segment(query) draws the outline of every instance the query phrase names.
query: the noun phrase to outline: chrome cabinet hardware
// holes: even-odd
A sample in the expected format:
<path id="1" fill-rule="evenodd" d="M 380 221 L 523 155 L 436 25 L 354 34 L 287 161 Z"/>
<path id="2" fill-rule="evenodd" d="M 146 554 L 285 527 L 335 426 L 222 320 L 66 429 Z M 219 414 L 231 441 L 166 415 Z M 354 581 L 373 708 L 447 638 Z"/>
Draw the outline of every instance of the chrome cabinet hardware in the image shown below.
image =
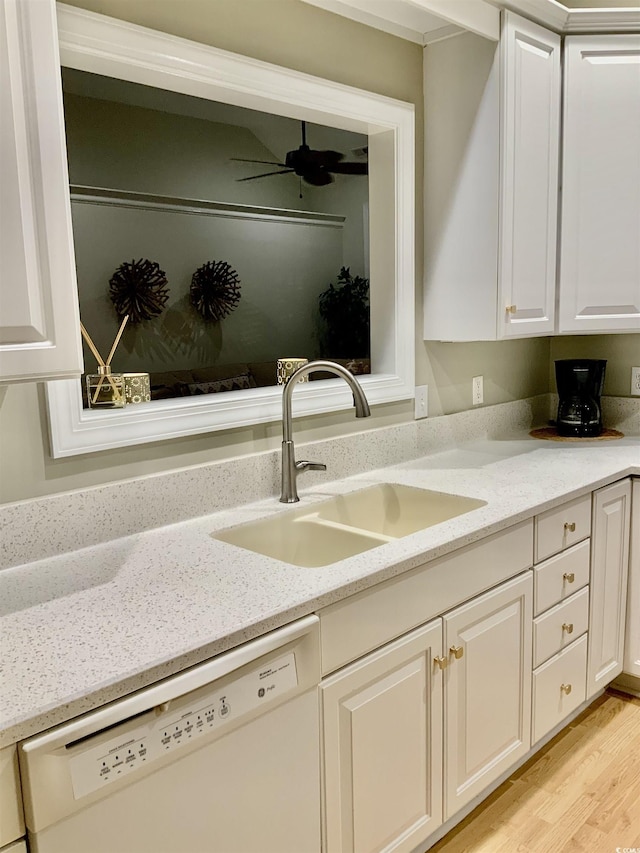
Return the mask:
<path id="1" fill-rule="evenodd" d="M 574 628 L 574 624 L 572 623 L 563 623 L 562 628 L 562 630 L 569 634 L 573 633 Z"/>
<path id="2" fill-rule="evenodd" d="M 434 659 L 434 664 L 438 666 L 442 670 L 444 670 L 448 664 L 447 658 L 440 656 L 436 656 Z"/>
<path id="3" fill-rule="evenodd" d="M 564 526 L 565 531 L 573 533 L 576 529 L 576 523 L 574 522 L 566 522 L 565 521 Z"/>
<path id="4" fill-rule="evenodd" d="M 563 573 L 563 579 L 568 583 L 573 583 L 575 579 L 575 575 L 573 572 Z"/>
<path id="5" fill-rule="evenodd" d="M 572 689 L 572 685 L 570 684 L 566 684 L 562 683 L 560 688 L 562 692 L 568 695 L 571 693 Z"/>
<path id="6" fill-rule="evenodd" d="M 456 659 L 460 659 L 463 655 L 464 651 L 463 647 L 454 645 L 450 647 L 450 654 L 454 656 Z"/>

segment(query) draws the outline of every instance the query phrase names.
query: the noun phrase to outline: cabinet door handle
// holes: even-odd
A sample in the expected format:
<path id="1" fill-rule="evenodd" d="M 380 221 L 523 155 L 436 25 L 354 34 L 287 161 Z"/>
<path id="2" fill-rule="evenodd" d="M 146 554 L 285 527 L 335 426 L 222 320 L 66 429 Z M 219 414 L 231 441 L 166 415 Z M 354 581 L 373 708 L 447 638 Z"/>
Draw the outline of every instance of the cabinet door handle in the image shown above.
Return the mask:
<path id="1" fill-rule="evenodd" d="M 563 579 L 568 583 L 573 583 L 575 579 L 575 574 L 572 572 L 568 573 L 564 573 L 563 575 Z"/>
<path id="2" fill-rule="evenodd" d="M 569 634 L 573 633 L 574 627 L 573 623 L 563 623 L 562 628 L 562 630 Z"/>
<path id="3" fill-rule="evenodd" d="M 572 689 L 572 685 L 570 684 L 566 684 L 562 683 L 560 688 L 562 692 L 568 695 L 571 693 Z"/>
<path id="4" fill-rule="evenodd" d="M 434 659 L 434 664 L 443 670 L 447 667 L 448 663 L 447 658 L 440 656 L 435 656 Z"/>
<path id="5" fill-rule="evenodd" d="M 517 306 L 515 305 L 508 305 L 510 306 L 506 306 L 506 313 L 511 314 L 515 314 L 517 311 Z"/>
<path id="6" fill-rule="evenodd" d="M 576 528 L 576 523 L 574 522 L 565 522 L 564 525 L 564 530 L 567 532 L 571 532 L 571 533 L 575 532 Z"/>
<path id="7" fill-rule="evenodd" d="M 463 647 L 454 645 L 450 647 L 450 654 L 454 656 L 456 659 L 460 659 L 463 655 L 464 651 Z"/>

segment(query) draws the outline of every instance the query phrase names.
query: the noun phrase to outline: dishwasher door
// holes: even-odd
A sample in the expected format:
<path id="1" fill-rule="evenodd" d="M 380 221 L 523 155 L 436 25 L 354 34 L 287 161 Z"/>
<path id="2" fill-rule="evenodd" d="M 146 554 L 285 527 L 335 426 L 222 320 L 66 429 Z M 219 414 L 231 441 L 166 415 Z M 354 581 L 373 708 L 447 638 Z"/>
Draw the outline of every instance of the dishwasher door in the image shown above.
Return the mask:
<path id="1" fill-rule="evenodd" d="M 320 678 L 318 619 L 312 615 L 139 692 L 26 741 L 19 748 L 30 853 L 320 853 L 319 717 L 317 687 Z"/>

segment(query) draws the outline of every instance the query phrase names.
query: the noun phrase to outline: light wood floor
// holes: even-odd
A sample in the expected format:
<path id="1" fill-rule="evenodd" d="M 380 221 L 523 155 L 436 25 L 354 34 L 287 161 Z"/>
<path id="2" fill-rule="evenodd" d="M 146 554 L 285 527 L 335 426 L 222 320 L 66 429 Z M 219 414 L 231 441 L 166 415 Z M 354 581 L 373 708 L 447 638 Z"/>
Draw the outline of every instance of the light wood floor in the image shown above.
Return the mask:
<path id="1" fill-rule="evenodd" d="M 498 789 L 449 834 L 431 849 L 430 853 L 616 853 L 616 848 L 635 848 L 640 853 L 640 700 L 609 690 Z"/>

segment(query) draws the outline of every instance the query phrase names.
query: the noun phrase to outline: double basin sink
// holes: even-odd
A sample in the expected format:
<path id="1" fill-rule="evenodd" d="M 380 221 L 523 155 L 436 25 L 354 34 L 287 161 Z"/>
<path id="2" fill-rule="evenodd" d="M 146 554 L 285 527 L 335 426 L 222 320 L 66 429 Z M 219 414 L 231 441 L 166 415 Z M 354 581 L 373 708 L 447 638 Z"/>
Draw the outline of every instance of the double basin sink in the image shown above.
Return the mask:
<path id="1" fill-rule="evenodd" d="M 300 567 L 319 567 L 334 563 L 464 514 L 485 505 L 485 501 L 472 498 L 396 484 L 382 483 L 302 507 L 275 517 L 241 525 L 212 534 L 215 539 Z"/>

